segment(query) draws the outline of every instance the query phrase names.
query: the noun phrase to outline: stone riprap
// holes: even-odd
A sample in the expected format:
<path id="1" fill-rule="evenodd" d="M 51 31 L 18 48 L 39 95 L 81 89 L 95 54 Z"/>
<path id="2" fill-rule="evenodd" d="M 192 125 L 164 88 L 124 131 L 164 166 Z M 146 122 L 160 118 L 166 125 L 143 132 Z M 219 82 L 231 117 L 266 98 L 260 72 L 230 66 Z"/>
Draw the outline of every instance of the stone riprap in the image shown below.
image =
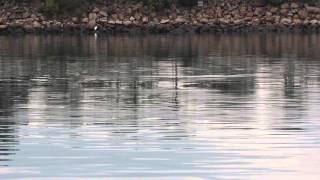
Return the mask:
<path id="1" fill-rule="evenodd" d="M 5 4 L 0 7 L 0 33 L 61 33 L 65 32 L 76 33 L 90 33 L 94 32 L 105 33 L 198 33 L 210 32 L 269 31 L 302 31 L 307 30 L 318 31 L 320 28 L 320 7 L 301 3 L 286 3 L 276 6 L 254 3 L 248 3 L 240 1 L 233 1 L 226 3 L 218 3 L 203 7 L 184 8 L 172 6 L 173 7 L 160 11 L 152 10 L 140 3 L 134 3 L 103 5 L 93 5 L 85 12 L 81 16 L 75 17 L 69 17 L 49 18 L 42 14 L 40 9 L 35 8 L 32 6 L 28 7 L 15 4 Z"/>

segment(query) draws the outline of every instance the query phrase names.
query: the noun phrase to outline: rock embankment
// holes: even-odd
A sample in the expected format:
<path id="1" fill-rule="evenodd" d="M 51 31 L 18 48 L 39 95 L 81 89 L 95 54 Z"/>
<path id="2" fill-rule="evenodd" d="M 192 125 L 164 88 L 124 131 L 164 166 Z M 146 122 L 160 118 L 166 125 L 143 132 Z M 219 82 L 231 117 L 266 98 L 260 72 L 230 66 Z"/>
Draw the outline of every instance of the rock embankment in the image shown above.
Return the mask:
<path id="1" fill-rule="evenodd" d="M 52 19 L 43 15 L 40 10 L 31 6 L 30 7 L 8 4 L 4 4 L 0 9 L 0 33 L 54 33 L 69 32 L 73 33 L 77 32 L 124 33 L 169 33 L 218 32 L 251 31 L 255 30 L 262 31 L 281 31 L 285 30 L 294 31 L 298 31 L 311 30 L 316 31 L 320 30 L 320 7 L 301 3 L 286 3 L 276 6 L 257 4 L 243 3 L 235 1 L 227 3 L 221 3 L 204 7 L 182 8 L 172 7 L 162 11 L 154 11 L 140 3 L 122 4 L 113 4 L 108 6 L 94 5 L 88 9 L 88 11 L 77 17 L 68 17 Z"/>

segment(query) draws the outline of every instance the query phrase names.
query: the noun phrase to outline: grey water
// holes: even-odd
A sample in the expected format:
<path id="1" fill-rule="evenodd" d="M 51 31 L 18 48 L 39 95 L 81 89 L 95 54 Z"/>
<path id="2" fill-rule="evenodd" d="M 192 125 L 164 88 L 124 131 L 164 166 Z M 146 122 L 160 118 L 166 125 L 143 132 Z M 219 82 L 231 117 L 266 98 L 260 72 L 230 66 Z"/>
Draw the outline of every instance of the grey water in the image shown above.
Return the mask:
<path id="1" fill-rule="evenodd" d="M 320 34 L 250 34 L 171 36 L 70 36 L 64 35 L 46 36 L 36 35 L 14 36 L 0 36 L 0 179 L 171 179 L 201 180 L 206 179 L 292 179 L 320 179 Z"/>

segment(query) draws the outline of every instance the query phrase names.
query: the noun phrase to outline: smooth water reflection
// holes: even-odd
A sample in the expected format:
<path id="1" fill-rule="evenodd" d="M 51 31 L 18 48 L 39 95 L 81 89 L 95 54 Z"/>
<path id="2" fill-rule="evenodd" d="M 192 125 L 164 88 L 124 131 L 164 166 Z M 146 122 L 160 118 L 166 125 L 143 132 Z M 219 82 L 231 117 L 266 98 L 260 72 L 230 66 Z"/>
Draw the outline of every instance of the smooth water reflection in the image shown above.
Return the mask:
<path id="1" fill-rule="evenodd" d="M 80 37 L 46 36 L 0 37 L 0 175 L 1 179 L 19 178 L 72 177 L 100 177 L 150 179 L 320 179 L 320 95 L 320 35 L 295 35 L 255 34 L 248 36 L 244 35 L 175 37 L 171 36 L 129 37 L 96 37 L 92 36 Z"/>

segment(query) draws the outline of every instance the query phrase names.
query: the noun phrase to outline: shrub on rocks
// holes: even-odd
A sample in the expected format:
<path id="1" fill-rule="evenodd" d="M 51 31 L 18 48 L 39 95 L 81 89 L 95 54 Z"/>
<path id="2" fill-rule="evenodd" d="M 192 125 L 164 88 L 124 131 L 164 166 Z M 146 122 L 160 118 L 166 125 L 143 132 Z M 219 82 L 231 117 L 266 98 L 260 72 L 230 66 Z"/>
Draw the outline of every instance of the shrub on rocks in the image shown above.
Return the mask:
<path id="1" fill-rule="evenodd" d="M 151 8 L 156 9 L 161 9 L 169 7 L 172 3 L 173 0 L 142 0 L 144 4 Z"/>
<path id="2" fill-rule="evenodd" d="M 161 9 L 166 8 L 173 4 L 185 7 L 191 7 L 197 5 L 198 0 L 142 0 L 143 2 L 146 5 L 152 8 L 160 10 Z M 137 1 L 141 1 L 141 0 L 137 0 Z"/>
<path id="3" fill-rule="evenodd" d="M 178 5 L 189 7 L 197 5 L 198 0 L 177 0 L 177 4 L 180 4 Z"/>
<path id="4" fill-rule="evenodd" d="M 69 15 L 73 15 L 80 14 L 83 10 L 88 5 L 89 1 L 87 0 L 44 0 L 44 5 L 43 9 L 44 13 L 50 16 L 63 15 L 67 14 Z"/>
<path id="5" fill-rule="evenodd" d="M 265 3 L 273 5 L 278 5 L 283 3 L 290 2 L 290 0 L 263 0 Z M 319 2 L 319 0 L 296 0 L 296 2 L 307 3 L 312 3 Z"/>
<path id="6" fill-rule="evenodd" d="M 287 0 L 265 0 L 265 1 L 267 4 L 278 5 L 283 3 Z"/>

